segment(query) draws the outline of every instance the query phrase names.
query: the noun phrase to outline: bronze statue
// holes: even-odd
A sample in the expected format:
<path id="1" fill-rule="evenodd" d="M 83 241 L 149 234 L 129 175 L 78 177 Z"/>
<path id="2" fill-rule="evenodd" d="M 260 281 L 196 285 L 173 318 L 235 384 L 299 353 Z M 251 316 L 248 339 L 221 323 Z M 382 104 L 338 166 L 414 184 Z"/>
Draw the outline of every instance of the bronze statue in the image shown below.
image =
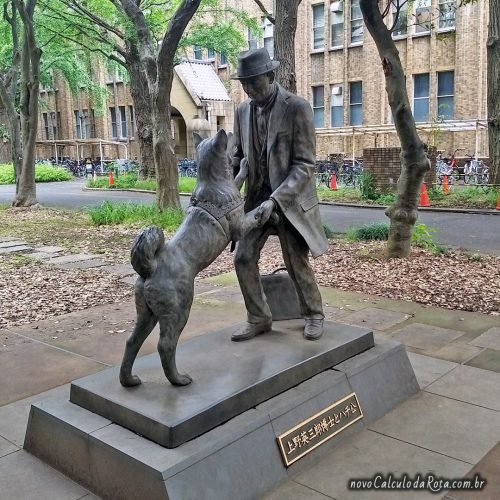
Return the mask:
<path id="1" fill-rule="evenodd" d="M 135 285 L 135 298 L 137 317 L 134 329 L 127 341 L 120 371 L 120 381 L 123 386 L 134 386 L 142 383 L 138 376 L 132 375 L 132 367 L 140 348 L 156 324 L 160 323 L 160 334 L 158 350 L 165 375 L 173 385 L 188 385 L 192 380 L 190 375 L 178 373 L 175 357 L 178 339 L 187 321 L 193 300 L 195 276 L 215 260 L 231 241 L 237 241 L 247 232 L 260 224 L 261 211 L 255 210 L 245 215 L 240 189 L 246 173 L 244 161 L 239 175 L 234 181 L 226 150 L 228 139 L 223 129 L 212 139 L 203 140 L 198 135 L 197 159 L 198 167 L 197 184 L 183 223 L 170 241 L 165 243 L 163 231 L 155 226 L 148 227 L 136 237 L 131 252 L 131 262 L 139 276 Z"/>
<path id="2" fill-rule="evenodd" d="M 314 176 L 315 154 L 315 134 L 312 110 L 308 102 L 302 98 L 288 92 L 274 81 L 274 71 L 280 62 L 271 60 L 266 48 L 247 51 L 239 55 L 238 73 L 231 77 L 240 81 L 249 98 L 237 107 L 235 118 L 235 150 L 232 163 L 236 174 L 242 161 L 246 160 L 248 167 L 246 191 L 245 212 L 258 210 L 261 224 L 247 233 L 237 244 L 235 258 L 235 267 L 247 310 L 247 323 L 231 336 L 234 341 L 246 340 L 272 330 L 272 315 L 263 292 L 258 266 L 261 250 L 270 234 L 275 234 L 279 236 L 286 268 L 295 285 L 301 308 L 301 313 L 305 320 L 304 337 L 311 340 L 319 339 L 322 335 L 324 318 L 321 297 L 308 257 L 309 250 L 315 259 L 325 252 L 328 246 L 320 216 Z"/>

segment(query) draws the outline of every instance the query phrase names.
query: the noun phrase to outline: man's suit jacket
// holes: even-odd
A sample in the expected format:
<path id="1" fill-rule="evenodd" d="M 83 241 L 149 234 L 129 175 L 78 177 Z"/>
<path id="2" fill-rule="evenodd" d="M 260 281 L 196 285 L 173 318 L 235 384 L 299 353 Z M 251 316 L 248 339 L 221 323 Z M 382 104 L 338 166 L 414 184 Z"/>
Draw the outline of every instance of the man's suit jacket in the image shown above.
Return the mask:
<path id="1" fill-rule="evenodd" d="M 280 86 L 269 119 L 267 145 L 267 162 L 272 192 L 271 196 L 276 202 L 285 216 L 307 242 L 313 257 L 317 257 L 327 251 L 328 245 L 320 217 L 314 172 L 315 158 L 315 131 L 312 110 L 308 102 L 302 98 L 288 92 Z M 247 100 L 237 107 L 235 119 L 235 152 L 233 158 L 233 165 L 239 165 L 242 158 L 246 157 L 249 164 L 249 172 L 247 180 L 247 203 L 244 210 L 248 212 L 256 207 L 251 206 L 252 190 L 256 184 L 256 162 L 254 158 L 251 117 L 251 101 Z"/>

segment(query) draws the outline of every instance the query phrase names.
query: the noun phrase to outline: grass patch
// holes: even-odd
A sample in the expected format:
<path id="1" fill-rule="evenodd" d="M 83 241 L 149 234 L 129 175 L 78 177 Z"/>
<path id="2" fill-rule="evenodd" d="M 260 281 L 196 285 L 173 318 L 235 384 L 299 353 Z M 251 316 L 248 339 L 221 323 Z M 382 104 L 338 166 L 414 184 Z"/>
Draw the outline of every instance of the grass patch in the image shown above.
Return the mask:
<path id="1" fill-rule="evenodd" d="M 331 190 L 323 186 L 319 186 L 317 190 L 318 196 L 321 201 L 343 202 L 360 203 L 362 202 L 361 194 L 359 190 L 351 188 L 340 188 L 336 190 Z"/>
<path id="2" fill-rule="evenodd" d="M 444 194 L 441 188 L 435 187 L 428 190 L 430 202 L 436 206 L 447 207 L 487 208 L 495 208 L 498 200 L 499 192 L 498 188 L 472 187 L 452 186 L 449 194 Z"/>
<path id="3" fill-rule="evenodd" d="M 143 190 L 156 191 L 156 179 L 139 179 L 135 173 L 128 173 L 113 177 L 115 182 L 113 187 L 119 189 L 139 189 Z M 188 177 L 179 177 L 179 192 L 190 193 L 193 191 L 196 184 L 196 178 Z M 95 179 L 88 179 L 86 185 L 90 188 L 109 188 L 109 180 L 107 176 L 103 176 Z"/>
<path id="4" fill-rule="evenodd" d="M 44 182 L 54 182 L 67 181 L 73 178 L 72 174 L 62 168 L 50 165 L 42 164 L 35 164 L 35 182 L 39 183 Z M 13 164 L 2 164 L 0 167 L 0 184 L 14 184 L 15 182 Z"/>
<path id="5" fill-rule="evenodd" d="M 178 228 L 184 217 L 183 209 L 169 209 L 159 212 L 155 206 L 129 203 L 112 203 L 105 201 L 99 206 L 88 209 L 87 212 L 93 224 L 97 226 L 104 225 L 108 225 L 140 223 L 146 225 L 153 224 L 159 226 L 168 231 L 172 231 Z"/>
<path id="6" fill-rule="evenodd" d="M 349 229 L 346 234 L 347 239 L 351 241 L 363 241 L 378 240 L 382 241 L 388 239 L 389 231 L 389 225 L 382 223 L 375 223 Z"/>

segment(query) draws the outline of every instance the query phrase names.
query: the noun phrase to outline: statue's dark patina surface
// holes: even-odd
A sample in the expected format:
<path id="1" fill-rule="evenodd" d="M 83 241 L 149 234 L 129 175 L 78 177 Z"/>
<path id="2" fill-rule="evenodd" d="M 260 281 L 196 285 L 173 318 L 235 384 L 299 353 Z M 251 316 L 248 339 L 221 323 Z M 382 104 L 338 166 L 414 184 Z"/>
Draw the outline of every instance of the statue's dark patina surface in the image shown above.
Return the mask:
<path id="1" fill-rule="evenodd" d="M 316 340 L 322 336 L 324 318 L 320 293 L 308 260 L 309 251 L 316 258 L 329 248 L 320 217 L 314 174 L 315 158 L 315 133 L 312 109 L 306 100 L 288 92 L 274 81 L 274 70 L 279 63 L 270 59 L 265 48 L 245 52 L 240 55 L 237 74 L 232 77 L 239 80 L 250 99 L 239 105 L 235 115 L 235 147 L 232 164 L 236 173 L 243 159 L 248 162 L 248 171 L 245 206 L 246 213 L 259 207 L 262 215 L 262 224 L 247 233 L 238 243 L 235 256 L 235 267 L 247 310 L 247 324 L 232 335 L 232 340 L 246 340 L 272 329 L 272 315 L 262 288 L 258 265 L 261 250 L 270 234 L 275 234 L 279 236 L 286 268 L 294 283 L 300 303 L 301 313 L 305 320 L 304 337 L 310 340 Z"/>
<path id="2" fill-rule="evenodd" d="M 145 229 L 135 239 L 131 253 L 131 263 L 139 275 L 135 287 L 135 297 L 137 316 L 135 327 L 127 342 L 120 372 L 120 383 L 126 387 L 141 384 L 139 377 L 132 375 L 132 366 L 141 346 L 156 324 L 160 324 L 160 336 L 158 350 L 165 375 L 173 385 L 188 385 L 191 381 L 191 376 L 177 372 L 175 357 L 178 339 L 187 321 L 193 300 L 195 276 L 215 260 L 231 241 L 237 241 L 247 232 L 261 224 L 261 210 L 257 209 L 245 215 L 240 188 L 246 173 L 246 162 L 242 163 L 242 170 L 234 181 L 226 150 L 228 140 L 225 131 L 221 129 L 213 139 L 198 140 L 197 154 L 198 170 L 197 185 L 183 223 L 170 241 L 166 242 L 162 230 L 154 225 Z"/>

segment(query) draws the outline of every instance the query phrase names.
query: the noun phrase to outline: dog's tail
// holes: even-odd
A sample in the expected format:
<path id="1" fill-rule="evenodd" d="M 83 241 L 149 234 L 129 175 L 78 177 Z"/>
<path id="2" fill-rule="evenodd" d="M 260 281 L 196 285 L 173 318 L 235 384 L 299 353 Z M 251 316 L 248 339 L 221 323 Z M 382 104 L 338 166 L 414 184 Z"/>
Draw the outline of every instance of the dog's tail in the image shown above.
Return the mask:
<path id="1" fill-rule="evenodd" d="M 165 242 L 164 234 L 161 228 L 154 226 L 149 226 L 140 233 L 134 240 L 131 251 L 131 263 L 134 269 L 141 277 L 145 279 L 151 276 L 156 269 L 157 263 L 156 254 L 161 249 Z"/>

